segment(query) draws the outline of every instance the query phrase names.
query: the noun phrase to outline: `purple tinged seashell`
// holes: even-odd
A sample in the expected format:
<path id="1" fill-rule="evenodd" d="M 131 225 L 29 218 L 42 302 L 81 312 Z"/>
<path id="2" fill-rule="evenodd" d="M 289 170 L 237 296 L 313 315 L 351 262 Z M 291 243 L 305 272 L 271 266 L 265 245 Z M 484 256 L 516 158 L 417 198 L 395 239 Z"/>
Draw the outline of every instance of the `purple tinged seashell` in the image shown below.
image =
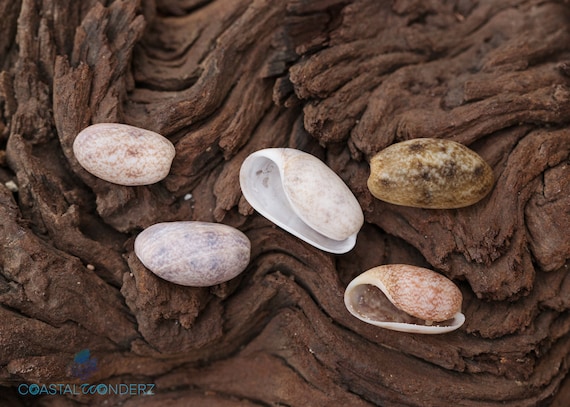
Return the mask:
<path id="1" fill-rule="evenodd" d="M 143 231 L 137 236 L 134 245 L 135 254 L 148 269 L 158 276 L 170 282 L 182 285 L 199 287 L 216 285 L 234 278 L 246 268 L 249 262 L 251 245 L 249 239 L 240 231 L 228 225 L 195 221 L 178 221 L 154 224 Z"/>

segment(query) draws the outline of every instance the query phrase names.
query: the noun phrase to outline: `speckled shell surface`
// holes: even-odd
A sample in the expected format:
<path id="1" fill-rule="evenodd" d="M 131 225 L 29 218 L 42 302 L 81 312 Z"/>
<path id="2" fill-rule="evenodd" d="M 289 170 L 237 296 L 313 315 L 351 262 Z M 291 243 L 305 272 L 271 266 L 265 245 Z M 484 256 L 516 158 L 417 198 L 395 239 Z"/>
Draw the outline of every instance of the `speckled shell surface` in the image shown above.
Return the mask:
<path id="1" fill-rule="evenodd" d="M 127 125 L 115 123 L 101 123 L 87 127 L 78 134 L 73 145 L 73 152 L 80 165 L 93 175 L 106 181 L 121 185 L 132 186 L 153 184 L 165 178 L 168 174 L 175 155 L 175 149 L 172 143 L 160 134 L 147 130 Z"/>
<path id="2" fill-rule="evenodd" d="M 463 324 L 465 317 L 461 312 L 462 298 L 461 292 L 455 284 L 444 276 L 425 268 L 402 264 L 392 264 L 373 268 L 356 277 L 347 287 L 345 293 L 345 304 L 350 313 L 362 320 L 371 324 L 398 331 L 418 333 L 442 333 L 454 330 Z M 424 321 L 425 325 L 414 323 L 395 322 L 382 320 L 379 310 L 380 302 L 374 298 L 375 294 L 368 287 L 377 287 L 394 307 L 419 320 Z M 446 321 L 446 324 L 436 324 Z"/>
<path id="3" fill-rule="evenodd" d="M 465 207 L 474 204 L 488 194 L 494 183 L 493 171 L 478 154 L 459 143 L 449 140 L 426 138 L 419 138 L 394 144 L 379 152 L 370 161 L 370 176 L 367 183 L 370 191 L 376 198 L 394 204 L 414 207 L 438 209 Z"/>
<path id="4" fill-rule="evenodd" d="M 364 221 L 363 213 L 358 202 L 350 190 L 338 175 L 317 158 L 299 150 L 284 148 L 273 148 L 256 151 L 244 161 L 240 171 L 240 184 L 245 198 L 259 213 L 289 232 L 320 249 L 335 253 L 345 253 L 354 247 L 356 236 Z"/>
<path id="5" fill-rule="evenodd" d="M 235 277 L 245 269 L 249 263 L 251 246 L 249 239 L 240 231 L 228 225 L 194 221 L 180 221 L 159 223 L 148 227 L 137 236 L 134 245 L 135 253 L 142 263 L 151 271 L 158 276 L 168 281 L 181 285 L 198 287 L 215 285 L 229 280 Z"/>

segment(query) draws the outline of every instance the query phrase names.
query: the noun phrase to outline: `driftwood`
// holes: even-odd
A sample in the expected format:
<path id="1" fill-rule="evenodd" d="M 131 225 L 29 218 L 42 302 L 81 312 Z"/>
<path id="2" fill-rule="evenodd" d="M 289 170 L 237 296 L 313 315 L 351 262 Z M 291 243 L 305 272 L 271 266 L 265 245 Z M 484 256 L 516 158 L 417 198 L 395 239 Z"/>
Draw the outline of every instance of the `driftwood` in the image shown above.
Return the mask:
<path id="1" fill-rule="evenodd" d="M 570 253 L 570 10 L 567 2 L 540 1 L 298 0 L 99 0 L 0 0 L 0 164 L 0 404 L 14 406 L 153 405 L 264 406 L 503 406 L 570 405 L 570 279 L 568 272 Z M 251 151 L 287 145 L 319 156 L 346 181 L 359 200 L 367 219 L 354 250 L 345 255 L 326 254 L 298 240 L 259 216 L 243 198 L 237 181 L 240 164 Z M 489 196 L 472 207 L 455 210 L 426 210 L 394 206 L 374 199 L 366 189 L 369 157 L 394 142 L 417 137 L 449 138 L 471 146 L 493 167 L 497 183 Z M 463 291 L 466 323 L 459 331 L 444 335 L 424 336 L 388 331 L 362 323 L 347 312 L 341 298 L 349 280 L 372 266 L 398 262 L 430 267 L 453 279 Z M 157 222 L 186 219 L 220 222 L 242 229 L 252 241 L 252 260 L 247 270 L 232 281 L 210 288 L 187 288 L 168 283 L 149 273 L 133 254 L 133 238 L 145 227 Z M 176 144 L 177 155 L 167 179 L 149 187 L 122 187 L 97 179 L 81 168 L 70 150 L 76 134 L 88 124 L 118 121 L 159 132 Z M 18 384 L 81 383 L 153 383 L 155 395 L 20 395 Z M 70 373 L 74 355 L 87 348 L 95 365 L 87 378 Z"/>

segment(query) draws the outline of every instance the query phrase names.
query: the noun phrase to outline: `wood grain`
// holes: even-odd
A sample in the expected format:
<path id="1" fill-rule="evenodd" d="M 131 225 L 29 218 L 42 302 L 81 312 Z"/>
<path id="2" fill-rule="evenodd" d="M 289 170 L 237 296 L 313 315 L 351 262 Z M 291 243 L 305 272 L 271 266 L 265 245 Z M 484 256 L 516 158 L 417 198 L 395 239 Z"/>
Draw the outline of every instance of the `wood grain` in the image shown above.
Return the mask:
<path id="1" fill-rule="evenodd" d="M 570 253 L 570 13 L 568 1 L 511 1 L 325 0 L 108 0 L 0 0 L 0 240 L 0 404 L 14 406 L 153 405 L 264 406 L 566 406 L 570 401 L 570 279 L 568 272 Z M 323 159 L 352 189 L 366 216 L 354 251 L 337 256 L 321 252 L 279 229 L 257 214 L 242 196 L 237 179 L 240 166 L 249 153 L 265 147 L 295 147 Z M 491 194 L 475 205 L 457 210 L 428 210 L 396 206 L 374 199 L 366 188 L 370 157 L 394 142 L 421 137 L 457 140 L 479 153 L 493 169 L 496 182 Z M 451 278 L 463 292 L 466 323 L 460 330 L 446 335 L 425 336 L 387 331 L 356 320 L 344 307 L 342 296 L 349 281 L 366 269 L 386 263 L 404 263 L 431 268 Z M 187 219 L 225 223 L 244 231 L 252 242 L 252 260 L 244 274 L 211 289 L 175 286 L 152 275 L 133 254 L 133 239 L 145 227 L 158 222 Z M 124 123 L 156 131 L 175 143 L 176 154 L 170 175 L 157 185 L 124 188 L 96 178 L 81 168 L 70 150 L 75 136 L 87 125 L 102 122 Z M 98 363 L 89 383 L 156 383 L 155 396 L 18 396 L 18 384 L 82 383 L 69 372 L 76 353 L 87 348 Z M 16 193 L 5 186 L 9 180 L 18 186 Z"/>

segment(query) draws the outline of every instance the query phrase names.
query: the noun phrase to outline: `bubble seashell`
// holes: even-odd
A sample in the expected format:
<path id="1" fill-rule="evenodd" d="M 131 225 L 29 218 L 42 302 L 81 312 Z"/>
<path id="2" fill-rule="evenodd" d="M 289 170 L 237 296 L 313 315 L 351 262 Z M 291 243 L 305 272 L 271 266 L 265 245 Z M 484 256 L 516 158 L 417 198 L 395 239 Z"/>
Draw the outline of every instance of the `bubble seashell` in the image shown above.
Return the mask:
<path id="1" fill-rule="evenodd" d="M 168 174 L 175 155 L 175 148 L 170 141 L 158 133 L 128 125 L 115 123 L 101 123 L 87 127 L 78 134 L 73 145 L 73 153 L 82 167 L 95 176 L 112 183 L 128 186 L 147 185 L 155 183 L 165 178 Z"/>
<path id="2" fill-rule="evenodd" d="M 419 138 L 394 144 L 381 151 L 370 160 L 371 173 L 367 183 L 370 191 L 376 198 L 394 204 L 413 207 L 437 209 L 465 207 L 476 203 L 489 193 L 492 188 L 494 181 L 492 169 L 479 155 L 461 144 L 450 140 L 426 138 Z"/>
<path id="3" fill-rule="evenodd" d="M 350 282 L 346 289 L 344 297 L 345 305 L 350 313 L 364 322 L 384 328 L 402 332 L 426 334 L 438 334 L 452 331 L 460 327 L 465 322 L 465 316 L 461 312 L 462 296 L 461 292 L 453 282 L 445 277 L 431 270 L 415 266 L 400 264 L 392 264 L 373 268 L 363 273 Z"/>
<path id="4" fill-rule="evenodd" d="M 135 254 L 148 269 L 161 278 L 180 285 L 200 287 L 216 285 L 234 278 L 246 268 L 249 262 L 251 245 L 249 239 L 240 231 L 228 225 L 195 221 L 180 221 L 154 224 L 140 233 L 135 240 L 134 247 Z"/>
<path id="5" fill-rule="evenodd" d="M 346 253 L 354 247 L 357 234 L 364 222 L 363 214 L 358 202 L 350 190 L 338 175 L 317 158 L 307 153 L 298 150 L 286 148 L 270 148 L 255 152 L 246 158 L 240 170 L 240 185 L 245 198 L 256 211 L 280 227 L 308 243 L 322 250 L 334 253 Z"/>

